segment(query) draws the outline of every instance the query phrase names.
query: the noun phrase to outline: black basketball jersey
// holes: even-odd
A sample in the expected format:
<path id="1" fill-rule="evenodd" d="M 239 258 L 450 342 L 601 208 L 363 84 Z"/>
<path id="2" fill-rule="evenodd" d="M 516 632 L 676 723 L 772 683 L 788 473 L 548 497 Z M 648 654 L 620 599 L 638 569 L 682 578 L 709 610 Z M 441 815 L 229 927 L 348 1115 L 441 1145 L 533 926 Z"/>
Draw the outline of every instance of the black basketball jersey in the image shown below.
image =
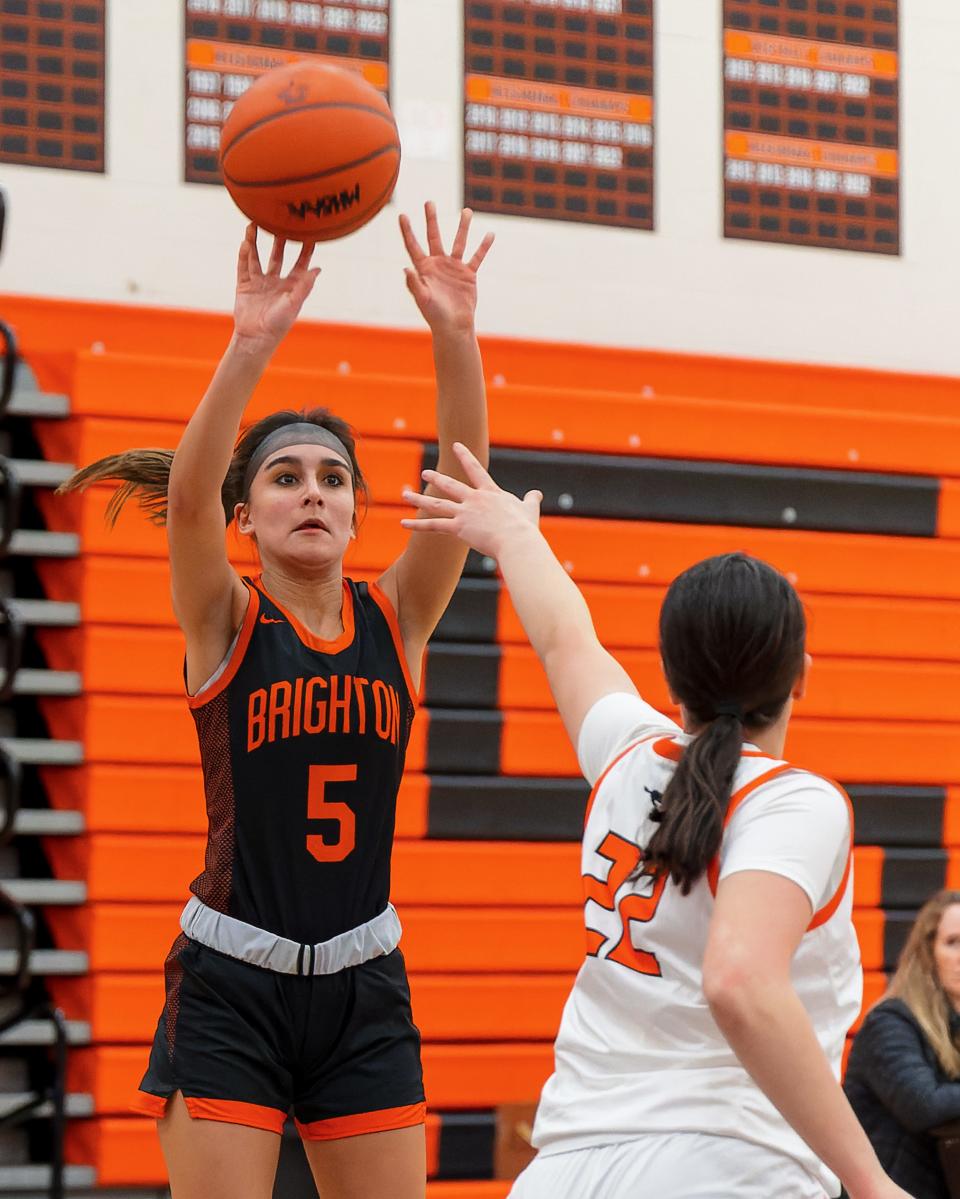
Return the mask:
<path id="1" fill-rule="evenodd" d="M 269 596 L 260 580 L 243 579 L 250 592 L 249 606 L 235 645 L 222 671 L 198 696 L 189 699 L 198 730 L 209 822 L 205 868 L 190 889 L 207 905 L 260 928 L 305 943 L 321 942 L 373 918 L 387 907 L 396 804 L 415 703 L 395 615 L 386 597 L 376 587 L 344 579 L 341 636 L 332 642 L 321 641 Z"/>

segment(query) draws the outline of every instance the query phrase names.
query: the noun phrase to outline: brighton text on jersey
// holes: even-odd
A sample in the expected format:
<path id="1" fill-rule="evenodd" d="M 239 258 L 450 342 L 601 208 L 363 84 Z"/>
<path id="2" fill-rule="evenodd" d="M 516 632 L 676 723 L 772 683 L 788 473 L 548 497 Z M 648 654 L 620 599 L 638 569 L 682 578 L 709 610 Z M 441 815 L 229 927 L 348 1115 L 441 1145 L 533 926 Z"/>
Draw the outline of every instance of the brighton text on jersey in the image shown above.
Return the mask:
<path id="1" fill-rule="evenodd" d="M 268 688 L 259 688 L 249 693 L 247 708 L 247 752 L 253 752 L 265 743 L 289 738 L 323 733 L 372 735 L 396 745 L 400 732 L 400 698 L 395 688 L 380 679 L 369 680 L 363 677 L 334 674 L 276 681 Z"/>

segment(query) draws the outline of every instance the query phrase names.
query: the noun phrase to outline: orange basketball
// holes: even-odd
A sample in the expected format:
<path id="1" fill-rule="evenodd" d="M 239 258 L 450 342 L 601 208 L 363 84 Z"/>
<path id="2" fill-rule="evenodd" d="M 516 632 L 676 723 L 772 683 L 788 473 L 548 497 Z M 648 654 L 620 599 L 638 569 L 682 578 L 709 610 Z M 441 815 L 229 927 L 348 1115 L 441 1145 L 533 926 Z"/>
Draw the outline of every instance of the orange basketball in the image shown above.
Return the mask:
<path id="1" fill-rule="evenodd" d="M 225 183 L 239 209 L 265 231 L 297 241 L 328 240 L 345 236 L 367 223 L 388 201 L 399 175 L 400 149 L 397 128 L 386 99 L 357 73 L 333 66 L 301 62 L 266 72 L 239 98 L 223 126 L 220 156 Z"/>

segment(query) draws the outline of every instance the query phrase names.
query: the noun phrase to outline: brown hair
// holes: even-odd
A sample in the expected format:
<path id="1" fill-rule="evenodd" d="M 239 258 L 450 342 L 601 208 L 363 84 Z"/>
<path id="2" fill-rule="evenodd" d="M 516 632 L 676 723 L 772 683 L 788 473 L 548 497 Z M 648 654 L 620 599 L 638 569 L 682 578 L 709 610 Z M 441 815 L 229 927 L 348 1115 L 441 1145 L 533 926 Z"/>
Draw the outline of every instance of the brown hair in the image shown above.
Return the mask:
<path id="1" fill-rule="evenodd" d="M 678 576 L 668 590 L 660 612 L 660 647 L 666 678 L 672 692 L 701 730 L 687 745 L 659 803 L 658 826 L 647 847 L 644 869 L 657 875 L 669 875 L 686 895 L 719 851 L 734 778 L 742 751 L 743 729 L 764 730 L 777 721 L 803 669 L 805 648 L 805 617 L 799 598 L 788 580 L 770 565 L 739 552 L 702 560 Z"/>
<path id="2" fill-rule="evenodd" d="M 960 1050 L 950 1034 L 950 1015 L 952 1006 L 941 984 L 934 955 L 934 944 L 943 915 L 950 906 L 960 903 L 960 891 L 944 889 L 933 895 L 919 911 L 899 960 L 897 968 L 883 998 L 898 998 L 909 1007 L 932 1047 L 945 1073 L 952 1079 L 960 1079 Z"/>
<path id="3" fill-rule="evenodd" d="M 58 488 L 58 494 L 86 488 L 97 483 L 115 481 L 120 484 L 109 501 L 106 513 L 109 524 L 113 525 L 125 503 L 133 497 L 152 523 L 163 525 L 166 520 L 168 483 L 174 451 L 169 449 L 145 448 L 131 450 L 101 459 L 79 470 Z M 367 486 L 357 461 L 353 431 L 345 421 L 323 408 L 298 411 L 284 410 L 268 415 L 244 431 L 238 440 L 220 492 L 227 526 L 232 521 L 236 505 L 247 500 L 242 487 L 247 465 L 259 446 L 267 436 L 286 425 L 303 422 L 314 424 L 336 435 L 348 450 L 358 511 L 365 507 L 368 496 Z"/>

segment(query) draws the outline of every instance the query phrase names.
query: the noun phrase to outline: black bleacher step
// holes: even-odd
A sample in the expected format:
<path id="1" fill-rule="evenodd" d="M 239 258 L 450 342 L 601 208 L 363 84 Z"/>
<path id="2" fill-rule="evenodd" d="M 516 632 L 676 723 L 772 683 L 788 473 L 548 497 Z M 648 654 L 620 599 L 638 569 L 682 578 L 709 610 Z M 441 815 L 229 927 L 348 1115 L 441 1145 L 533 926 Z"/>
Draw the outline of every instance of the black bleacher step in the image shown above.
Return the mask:
<path id="1" fill-rule="evenodd" d="M 85 882 L 73 880 L 46 879 L 2 878 L 0 882 L 3 891 L 18 903 L 28 906 L 73 906 L 86 903 L 87 889 Z"/>
<path id="2" fill-rule="evenodd" d="M 12 755 L 23 765 L 61 765 L 66 766 L 81 765 L 83 761 L 83 747 L 81 742 L 64 740 L 22 738 L 4 736 L 0 738 L 0 747 Z"/>
<path id="3" fill-rule="evenodd" d="M 15 674 L 13 690 L 15 695 L 25 695 L 56 697 L 71 697 L 79 695 L 82 691 L 82 679 L 79 672 L 42 669 L 38 668 L 19 668 Z M 5 682 L 6 672 L 0 670 L 0 687 Z"/>
<path id="4" fill-rule="evenodd" d="M 589 786 L 581 779 L 447 775 L 432 775 L 429 781 L 428 838 L 444 840 L 555 841 L 575 842 L 581 839 Z"/>
<path id="5" fill-rule="evenodd" d="M 85 829 L 84 815 L 81 811 L 37 808 L 21 808 L 16 815 L 14 823 L 14 831 L 16 835 L 27 836 L 68 836 L 82 834 Z"/>
<path id="6" fill-rule="evenodd" d="M 52 1170 L 49 1165 L 34 1164 L 22 1166 L 0 1166 L 0 1191 L 9 1199 L 37 1199 L 50 1193 Z M 96 1171 L 92 1166 L 69 1165 L 64 1168 L 64 1188 L 78 1199 L 96 1184 Z M 95 1192 L 100 1199 L 107 1195 L 112 1199 L 135 1199 L 147 1199 L 152 1194 L 159 1196 L 164 1192 L 156 1191 L 130 1190 L 124 1193 L 111 1190 L 107 1192 Z"/>
<path id="7" fill-rule="evenodd" d="M 895 970 L 900 955 L 915 921 L 918 912 L 914 909 L 907 910 L 888 910 L 884 912 L 884 968 L 888 971 Z"/>
<path id="8" fill-rule="evenodd" d="M 21 360 L 18 365 L 14 380 L 14 386 L 10 401 L 6 409 L 6 415 L 31 418 L 64 418 L 69 415 L 70 407 L 69 396 L 41 391 L 34 374 L 29 365 Z"/>
<path id="9" fill-rule="evenodd" d="M 14 614 L 27 626 L 60 627 L 75 627 L 80 623 L 81 615 L 79 603 L 38 599 L 22 599 L 10 596 L 7 601 Z"/>
<path id="10" fill-rule="evenodd" d="M 23 1021 L 0 1034 L 0 1047 L 43 1047 L 54 1043 L 53 1024 L 48 1020 L 31 1019 Z M 66 1021 L 67 1041 L 69 1045 L 79 1046 L 91 1044 L 91 1027 L 88 1021 Z"/>
<path id="11" fill-rule="evenodd" d="M 89 956 L 85 951 L 52 949 L 36 949 L 29 955 L 29 970 L 32 975 L 74 976 L 87 974 L 89 965 Z M 17 968 L 19 954 L 13 949 L 0 947 L 0 976 L 13 975 Z"/>
<path id="12" fill-rule="evenodd" d="M 80 551 L 80 538 L 78 534 L 63 532 L 54 532 L 43 530 L 17 530 L 11 539 L 7 554 L 22 557 L 36 557 L 65 558 L 76 557 Z"/>
<path id="13" fill-rule="evenodd" d="M 946 793 L 944 787 L 928 786 L 890 786 L 881 784 L 850 785 L 846 789 L 854 806 L 856 843 L 862 845 L 879 845 L 893 847 L 940 847 L 942 843 L 944 812 Z"/>
<path id="14" fill-rule="evenodd" d="M 884 848 L 881 894 L 881 903 L 884 908 L 918 908 L 934 893 L 945 886 L 948 854 L 944 849 Z"/>

